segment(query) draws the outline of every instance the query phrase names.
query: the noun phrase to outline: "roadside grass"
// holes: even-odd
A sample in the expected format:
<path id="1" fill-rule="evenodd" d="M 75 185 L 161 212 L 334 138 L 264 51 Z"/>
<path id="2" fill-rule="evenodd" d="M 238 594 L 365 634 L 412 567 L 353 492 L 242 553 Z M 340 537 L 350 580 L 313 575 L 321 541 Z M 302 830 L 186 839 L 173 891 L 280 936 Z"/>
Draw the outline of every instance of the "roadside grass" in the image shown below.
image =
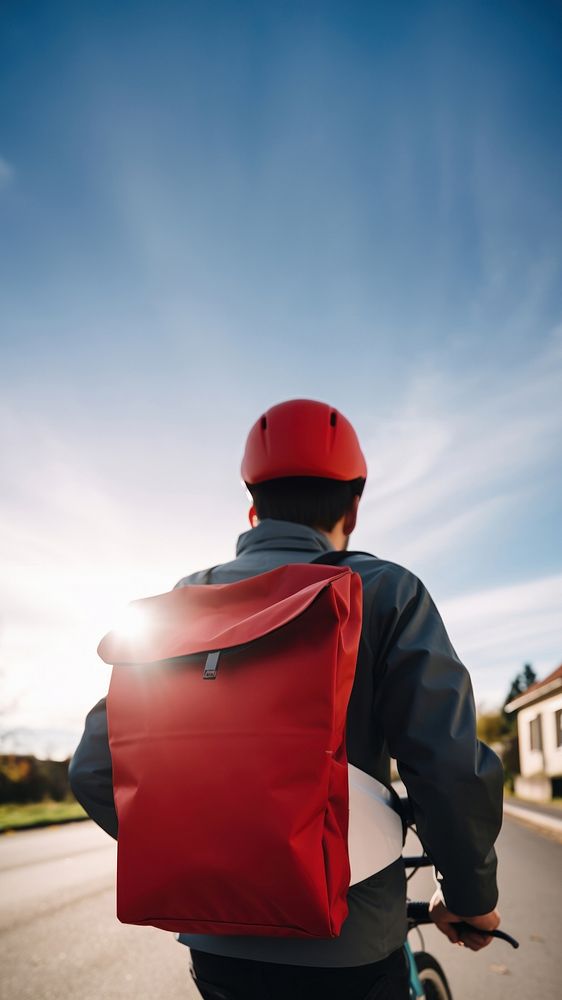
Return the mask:
<path id="1" fill-rule="evenodd" d="M 59 802 L 46 800 L 38 803 L 20 804 L 0 804 L 0 833 L 29 828 L 86 819 L 89 818 L 80 804 L 74 800 L 67 800 Z"/>

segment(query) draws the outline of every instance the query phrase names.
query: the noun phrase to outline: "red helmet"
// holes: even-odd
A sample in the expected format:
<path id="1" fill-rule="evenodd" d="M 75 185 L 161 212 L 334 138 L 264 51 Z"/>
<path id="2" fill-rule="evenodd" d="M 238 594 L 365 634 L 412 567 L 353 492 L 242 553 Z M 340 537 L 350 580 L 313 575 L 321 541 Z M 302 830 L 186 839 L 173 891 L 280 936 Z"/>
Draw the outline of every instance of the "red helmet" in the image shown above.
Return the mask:
<path id="1" fill-rule="evenodd" d="M 284 477 L 322 477 L 344 481 L 367 477 L 367 466 L 356 434 L 351 424 L 339 411 L 325 403 L 304 399 L 295 399 L 275 405 L 260 417 L 251 429 L 247 439 L 241 470 L 243 481 L 249 485 Z"/>

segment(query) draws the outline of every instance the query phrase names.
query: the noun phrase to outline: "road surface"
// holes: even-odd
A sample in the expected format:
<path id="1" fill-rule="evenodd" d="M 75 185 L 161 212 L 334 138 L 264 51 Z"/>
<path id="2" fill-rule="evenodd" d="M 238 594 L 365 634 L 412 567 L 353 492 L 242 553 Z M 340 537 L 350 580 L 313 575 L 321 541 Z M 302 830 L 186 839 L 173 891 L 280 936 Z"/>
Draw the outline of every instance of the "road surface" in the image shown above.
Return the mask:
<path id="1" fill-rule="evenodd" d="M 115 843 L 90 821 L 0 836 L 0 997 L 4 1000 L 128 1000 L 194 1000 L 198 996 L 188 977 L 188 950 L 176 942 L 172 934 L 151 928 L 128 927 L 117 923 L 114 910 L 114 887 Z M 455 1000 L 527 1000 L 530 996 L 546 1000 L 558 1000 L 562 978 L 562 950 L 559 939 L 562 911 L 559 888 L 562 859 L 562 844 L 511 819 L 506 819 L 499 843 L 501 906 L 504 927 L 522 942 L 517 953 L 500 941 L 476 954 L 449 944 L 433 926 L 424 932 L 426 946 L 445 966 Z M 428 898 L 433 884 L 429 871 L 418 873 L 412 883 L 411 898 Z"/>

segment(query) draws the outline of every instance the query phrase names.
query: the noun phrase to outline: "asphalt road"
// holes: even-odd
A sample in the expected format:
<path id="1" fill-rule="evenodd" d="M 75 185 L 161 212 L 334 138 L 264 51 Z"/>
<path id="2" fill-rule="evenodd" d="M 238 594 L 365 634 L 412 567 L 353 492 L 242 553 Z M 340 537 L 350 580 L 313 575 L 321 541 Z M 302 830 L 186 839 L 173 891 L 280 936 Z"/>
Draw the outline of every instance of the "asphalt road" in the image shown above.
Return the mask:
<path id="1" fill-rule="evenodd" d="M 174 940 L 173 934 L 150 928 L 127 927 L 118 923 L 114 911 L 115 844 L 90 821 L 58 827 L 0 836 L 0 997 L 4 1000 L 141 1000 L 195 999 L 198 995 L 190 983 L 188 973 L 188 951 Z M 556 1000 L 561 994 L 562 970 L 560 877 L 562 865 L 562 844 L 511 819 L 506 819 L 499 844 L 501 905 L 504 927 L 522 942 L 517 953 L 500 941 L 476 954 L 449 944 L 433 926 L 424 932 L 426 950 L 432 951 L 445 966 L 455 1000 L 529 1000 Z M 433 883 L 428 871 L 418 873 L 412 881 L 411 898 L 428 898 Z"/>

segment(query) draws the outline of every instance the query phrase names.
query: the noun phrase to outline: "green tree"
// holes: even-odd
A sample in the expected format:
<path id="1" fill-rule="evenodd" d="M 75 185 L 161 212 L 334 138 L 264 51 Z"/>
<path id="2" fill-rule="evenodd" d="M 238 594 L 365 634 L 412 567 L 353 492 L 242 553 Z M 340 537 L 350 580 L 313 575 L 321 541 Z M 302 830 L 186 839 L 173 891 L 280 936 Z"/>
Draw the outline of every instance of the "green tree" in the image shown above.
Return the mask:
<path id="1" fill-rule="evenodd" d="M 500 742 L 509 732 L 503 713 L 499 710 L 494 712 L 487 712 L 478 716 L 477 729 L 478 738 L 489 745 Z"/>
<path id="2" fill-rule="evenodd" d="M 537 681 L 537 676 L 531 664 L 525 664 L 523 672 L 524 682 L 525 682 L 524 687 L 525 690 L 529 688 L 533 684 Z"/>
<path id="3" fill-rule="evenodd" d="M 521 671 L 514 677 L 502 707 L 502 713 L 509 732 L 516 732 L 516 715 L 513 713 L 507 713 L 505 709 L 508 704 L 531 686 L 537 680 L 537 676 L 531 664 L 526 663 Z"/>
<path id="4" fill-rule="evenodd" d="M 526 663 L 523 668 L 513 679 L 502 708 L 501 714 L 505 727 L 503 739 L 503 752 L 502 757 L 507 785 L 513 790 L 515 774 L 519 773 L 519 755 L 516 713 L 506 713 L 506 705 L 529 688 L 538 679 L 531 664 Z"/>

